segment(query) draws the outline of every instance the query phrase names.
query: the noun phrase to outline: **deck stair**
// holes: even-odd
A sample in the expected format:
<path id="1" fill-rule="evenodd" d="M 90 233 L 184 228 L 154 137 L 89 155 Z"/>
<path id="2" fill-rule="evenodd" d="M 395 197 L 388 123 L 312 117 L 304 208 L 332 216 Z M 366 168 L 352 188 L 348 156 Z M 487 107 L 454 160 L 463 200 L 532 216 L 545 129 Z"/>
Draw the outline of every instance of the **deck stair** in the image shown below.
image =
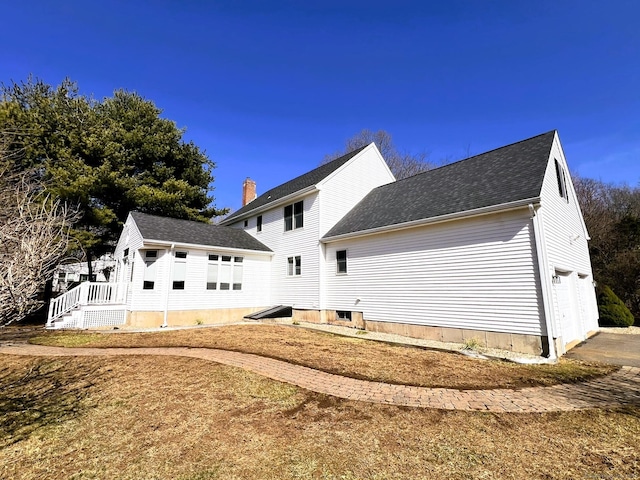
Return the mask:
<path id="1" fill-rule="evenodd" d="M 123 283 L 95 282 L 84 282 L 52 300 L 50 304 L 46 326 L 49 329 L 78 328 L 89 328 L 124 325 L 126 321 L 126 293 L 127 285 Z"/>

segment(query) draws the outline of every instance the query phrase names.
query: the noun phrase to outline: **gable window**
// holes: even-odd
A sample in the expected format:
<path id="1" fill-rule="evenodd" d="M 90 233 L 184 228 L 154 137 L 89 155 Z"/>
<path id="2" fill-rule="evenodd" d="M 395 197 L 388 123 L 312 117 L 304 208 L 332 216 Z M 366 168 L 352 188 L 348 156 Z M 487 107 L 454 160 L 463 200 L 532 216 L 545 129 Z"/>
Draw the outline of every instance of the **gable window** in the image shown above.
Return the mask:
<path id="1" fill-rule="evenodd" d="M 289 231 L 295 229 L 303 227 L 303 200 L 294 204 L 285 206 L 284 211 L 285 231 Z"/>
<path id="2" fill-rule="evenodd" d="M 244 222 L 244 228 L 247 228 L 249 226 L 249 222 L 248 219 L 245 219 Z"/>
<path id="3" fill-rule="evenodd" d="M 558 185 L 559 195 L 563 198 L 568 202 L 568 196 L 565 171 L 557 159 L 554 159 L 555 163 L 556 174 L 557 180 Z"/>
<path id="4" fill-rule="evenodd" d="M 256 229 L 257 227 L 257 232 L 261 232 L 262 230 L 262 215 L 259 215 L 257 218 L 257 222 Z"/>
<path id="5" fill-rule="evenodd" d="M 173 277 L 172 288 L 175 290 L 184 290 L 185 286 L 186 270 L 186 264 L 187 252 L 181 251 L 176 251 L 175 254 L 173 273 Z"/>
<path id="6" fill-rule="evenodd" d="M 338 274 L 346 274 L 347 272 L 347 251 L 345 250 L 340 250 L 336 251 L 336 258 L 337 270 L 336 270 Z"/>
<path id="7" fill-rule="evenodd" d="M 156 272 L 156 268 L 157 250 L 149 250 L 145 252 L 145 268 L 143 282 L 143 289 L 148 290 L 153 290 L 155 285 Z M 133 276 L 133 267 L 132 269 L 132 278 Z"/>
<path id="8" fill-rule="evenodd" d="M 294 257 L 288 257 L 287 272 L 287 276 L 297 276 L 301 275 L 301 256 L 296 256 Z"/>

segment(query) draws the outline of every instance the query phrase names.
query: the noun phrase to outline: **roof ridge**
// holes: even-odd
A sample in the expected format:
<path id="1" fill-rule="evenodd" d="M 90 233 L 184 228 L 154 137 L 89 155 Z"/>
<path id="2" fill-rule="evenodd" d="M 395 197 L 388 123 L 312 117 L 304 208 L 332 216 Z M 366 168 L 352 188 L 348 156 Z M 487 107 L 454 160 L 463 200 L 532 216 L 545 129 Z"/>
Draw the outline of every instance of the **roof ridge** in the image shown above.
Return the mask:
<path id="1" fill-rule="evenodd" d="M 451 162 L 413 175 L 396 181 L 391 183 L 396 184 L 400 182 L 414 178 L 418 176 L 426 174 L 452 166 L 482 156 L 489 154 L 493 152 L 517 145 L 521 143 L 527 142 L 546 135 L 557 132 L 557 130 L 555 129 L 518 141 L 499 147 L 494 148 L 478 154 Z"/>
<path id="2" fill-rule="evenodd" d="M 221 222 L 224 223 L 234 219 L 240 218 L 248 213 L 258 209 L 264 208 L 276 201 L 294 194 L 319 183 L 352 159 L 371 144 L 368 144 L 351 151 L 329 162 L 322 164 L 287 181 L 273 187 L 258 196 L 253 200 L 232 213 Z"/>
<path id="3" fill-rule="evenodd" d="M 324 163 L 293 178 L 271 188 L 259 196 L 261 196 L 288 183 L 292 182 L 304 176 L 312 173 L 335 162 L 342 161 L 348 156 L 350 155 L 354 156 L 368 146 L 369 144 L 362 146 L 328 162 Z"/>

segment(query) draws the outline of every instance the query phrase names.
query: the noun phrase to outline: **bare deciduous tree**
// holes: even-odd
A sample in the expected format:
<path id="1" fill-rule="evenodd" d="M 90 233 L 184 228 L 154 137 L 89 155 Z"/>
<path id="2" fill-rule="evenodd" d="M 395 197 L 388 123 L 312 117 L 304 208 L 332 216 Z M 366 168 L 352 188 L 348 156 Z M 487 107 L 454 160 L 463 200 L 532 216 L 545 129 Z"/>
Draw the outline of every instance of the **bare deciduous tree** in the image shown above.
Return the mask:
<path id="1" fill-rule="evenodd" d="M 68 229 L 76 216 L 66 206 L 48 196 L 36 172 L 17 174 L 12 167 L 12 159 L 4 154 L 0 143 L 0 327 L 22 319 L 42 306 L 41 294 L 58 261 L 66 252 L 69 240 Z M 6 134 L 1 137 L 6 140 Z"/>
<path id="2" fill-rule="evenodd" d="M 590 237 L 590 251 L 595 280 L 600 284 L 609 286 L 624 302 L 636 318 L 640 320 L 640 187 L 619 186 L 573 175 L 575 189 Z"/>
<path id="3" fill-rule="evenodd" d="M 397 179 L 401 179 L 409 177 L 436 167 L 437 164 L 428 160 L 428 154 L 423 152 L 419 154 L 402 153 L 398 150 L 393 142 L 392 137 L 388 132 L 381 130 L 375 132 L 365 129 L 346 141 L 344 149 L 333 154 L 328 155 L 323 159 L 322 164 L 327 163 L 347 153 L 374 142 L 388 165 L 391 171 Z"/>

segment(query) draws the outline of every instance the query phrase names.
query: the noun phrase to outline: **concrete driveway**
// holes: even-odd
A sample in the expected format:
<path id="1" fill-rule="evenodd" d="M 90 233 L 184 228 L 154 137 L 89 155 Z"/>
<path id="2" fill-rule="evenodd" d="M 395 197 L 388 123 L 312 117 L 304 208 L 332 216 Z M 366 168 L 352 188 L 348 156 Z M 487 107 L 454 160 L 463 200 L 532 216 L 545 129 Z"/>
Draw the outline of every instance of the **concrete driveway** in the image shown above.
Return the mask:
<path id="1" fill-rule="evenodd" d="M 629 335 L 600 332 L 595 335 L 581 344 L 570 350 L 564 357 L 580 360 L 601 362 L 618 365 L 640 367 L 640 335 Z"/>

